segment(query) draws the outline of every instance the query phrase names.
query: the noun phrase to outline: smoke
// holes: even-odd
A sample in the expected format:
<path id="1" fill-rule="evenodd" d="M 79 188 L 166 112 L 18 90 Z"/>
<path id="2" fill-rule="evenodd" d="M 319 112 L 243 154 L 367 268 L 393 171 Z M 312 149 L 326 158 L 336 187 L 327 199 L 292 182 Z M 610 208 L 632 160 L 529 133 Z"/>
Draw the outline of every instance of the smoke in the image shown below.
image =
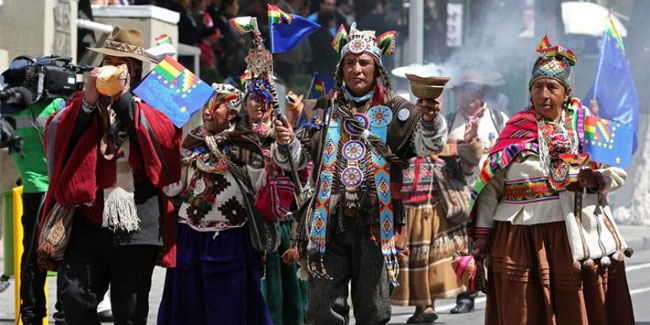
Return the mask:
<path id="1" fill-rule="evenodd" d="M 495 74 L 502 77 L 501 85 L 495 85 L 493 93 L 488 95 L 496 107 L 505 108 L 511 114 L 522 109 L 529 102 L 528 83 L 533 63 L 539 55 L 535 50 L 543 35 L 548 34 L 552 43 L 562 45 L 573 50 L 578 55 L 578 63 L 572 70 L 573 96 L 584 97 L 594 82 L 600 37 L 581 35 L 567 35 L 557 26 L 561 16 L 551 2 L 558 6 L 561 2 L 536 0 L 535 9 L 532 1 L 498 0 L 488 1 L 463 1 L 474 8 L 465 9 L 463 19 L 471 23 L 462 25 L 466 28 L 462 46 L 445 51 L 431 51 L 437 46 L 444 46 L 429 33 L 425 33 L 425 43 L 429 48 L 424 56 L 426 64 L 403 67 L 393 70 L 396 76 L 412 73 L 422 76 L 450 76 L 449 89 L 459 82 L 464 70 L 472 69 L 489 79 L 496 79 Z M 628 36 L 624 40 L 626 53 L 635 79 L 640 106 L 639 130 L 644 130 L 650 122 L 649 112 L 650 92 L 646 91 L 650 82 L 650 24 L 647 14 L 650 10 L 650 1 L 619 1 L 610 3 L 613 10 L 623 15 L 622 21 L 628 31 Z M 650 133 L 639 132 L 639 149 L 633 158 L 625 185 L 610 195 L 610 203 L 618 222 L 650 225 L 650 182 L 646 181 L 650 169 Z M 456 108 L 454 91 L 445 90 L 443 111 L 448 112 Z M 425 20 L 425 25 L 435 23 Z M 402 82 L 404 90 L 409 86 Z M 449 53 L 445 57 L 439 53 Z"/>
<path id="2" fill-rule="evenodd" d="M 521 1 L 509 0 L 501 0 L 479 5 L 470 5 L 463 10 L 464 28 L 462 46 L 440 50 L 439 47 L 446 47 L 446 44 L 440 44 L 440 38 L 432 33 L 425 33 L 425 51 L 424 56 L 425 64 L 415 64 L 393 70 L 394 75 L 403 78 L 405 73 L 416 74 L 423 77 L 434 76 L 445 76 L 451 78 L 447 88 L 452 88 L 462 82 L 463 74 L 470 70 L 479 75 L 493 90 L 491 97 L 497 98 L 499 105 L 509 112 L 516 112 L 528 103 L 528 94 L 527 83 L 533 63 L 536 58 L 535 51 L 536 42 L 530 37 L 524 38 L 519 35 L 530 34 L 530 13 L 532 9 Z M 456 104 L 453 92 L 446 91 L 444 110 L 449 112 Z M 433 17 L 425 15 L 425 26 L 439 24 Z M 436 1 L 435 4 L 442 3 L 446 5 L 446 1 Z M 401 83 L 403 89 L 409 86 Z"/>
<path id="3" fill-rule="evenodd" d="M 497 0 L 493 1 L 475 1 L 463 2 L 463 35 L 462 46 L 447 48 L 436 32 L 440 31 L 440 21 L 435 19 L 447 19 L 446 15 L 436 17 L 425 13 L 425 48 L 424 59 L 426 64 L 410 66 L 394 70 L 396 76 L 403 76 L 404 72 L 415 73 L 422 76 L 447 76 L 452 78 L 447 86 L 455 86 L 465 70 L 472 69 L 495 83 L 491 84 L 495 93 L 500 93 L 508 98 L 509 104 L 507 111 L 511 114 L 520 110 L 529 103 L 528 83 L 533 64 L 539 55 L 535 50 L 543 35 L 548 34 L 551 42 L 571 49 L 578 55 L 578 64 L 572 68 L 572 95 L 583 98 L 587 93 L 595 79 L 599 37 L 583 35 L 564 34 L 560 1 L 547 2 L 512 0 Z M 650 33 L 646 33 L 650 25 L 650 20 L 643 18 L 645 12 L 650 9 L 650 2 L 635 1 L 633 5 L 615 5 L 612 9 L 632 19 L 621 19 L 628 31 L 628 36 L 624 41 L 636 81 L 642 112 L 647 112 L 650 99 L 650 92 L 643 91 L 650 82 Z M 429 0 L 437 5 L 446 5 L 451 1 Z M 404 81 L 397 83 L 405 91 L 408 86 Z M 448 106 L 453 104 L 453 95 L 451 101 L 447 101 Z"/>
<path id="4" fill-rule="evenodd" d="M 392 70 L 392 74 L 398 77 L 406 78 L 405 74 L 415 74 L 421 77 L 444 76 L 450 76 L 451 74 L 450 67 L 445 65 L 440 65 L 432 63 L 427 64 L 413 64 L 403 67 L 396 68 Z"/>

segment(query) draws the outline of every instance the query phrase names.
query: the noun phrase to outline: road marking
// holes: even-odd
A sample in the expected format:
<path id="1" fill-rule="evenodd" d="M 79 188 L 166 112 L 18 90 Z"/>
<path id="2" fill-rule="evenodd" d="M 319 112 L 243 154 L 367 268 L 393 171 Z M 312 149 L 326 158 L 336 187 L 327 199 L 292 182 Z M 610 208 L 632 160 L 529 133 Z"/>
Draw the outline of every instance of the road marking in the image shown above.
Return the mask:
<path id="1" fill-rule="evenodd" d="M 454 302 L 453 304 L 449 304 L 438 307 L 435 309 L 436 313 L 440 313 L 447 312 L 457 305 Z M 650 292 L 650 286 L 645 288 L 636 289 L 630 291 L 630 296 L 643 293 Z M 486 297 L 477 297 L 475 300 L 475 305 L 480 304 L 486 302 Z M 639 269 L 650 267 L 650 263 L 640 265 L 636 265 L 634 269 L 628 271 L 633 271 Z M 401 315 L 397 317 L 392 317 L 392 321 L 397 319 L 402 318 L 406 319 L 409 315 Z"/>
<path id="2" fill-rule="evenodd" d="M 630 295 L 633 295 L 650 291 L 650 287 L 646 287 L 646 288 L 637 289 L 633 290 L 630 291 Z"/>
<path id="3" fill-rule="evenodd" d="M 650 263 L 644 263 L 642 264 L 634 265 L 630 266 L 626 266 L 626 272 L 629 272 L 638 270 L 650 267 Z"/>
<path id="4" fill-rule="evenodd" d="M 650 268 L 650 263 L 645 263 L 641 264 L 629 266 L 626 266 L 626 273 L 644 269 Z M 452 303 L 435 308 L 436 313 L 441 313 L 446 312 L 450 310 L 456 306 L 456 303 Z M 643 288 L 632 290 L 630 291 L 630 295 L 634 295 L 647 292 L 650 292 L 650 287 Z M 487 302 L 486 301 L 486 297 L 482 296 L 475 299 L 475 305 Z M 396 317 L 398 318 L 403 317 L 405 318 L 410 315 L 403 315 Z M 393 316 L 393 321 L 395 318 Z"/>

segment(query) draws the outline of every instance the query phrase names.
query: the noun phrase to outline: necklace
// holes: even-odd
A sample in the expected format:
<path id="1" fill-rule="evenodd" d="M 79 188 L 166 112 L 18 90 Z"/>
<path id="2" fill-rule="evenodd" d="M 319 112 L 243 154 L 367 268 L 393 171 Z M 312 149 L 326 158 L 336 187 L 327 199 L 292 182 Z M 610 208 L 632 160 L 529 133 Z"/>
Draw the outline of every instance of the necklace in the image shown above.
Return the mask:
<path id="1" fill-rule="evenodd" d="M 544 121 L 543 117 L 536 113 L 538 132 L 539 155 L 542 165 L 544 175 L 548 177 L 551 185 L 555 190 L 563 190 L 569 182 L 570 163 L 561 158 L 561 155 L 565 154 L 578 155 L 578 140 L 577 135 L 572 126 L 572 118 L 571 114 L 567 114 L 565 109 L 563 109 L 558 123 Z"/>
<path id="2" fill-rule="evenodd" d="M 225 172 L 228 168 L 227 156 L 223 154 L 221 150 L 218 147 L 216 136 L 207 136 L 204 138 L 207 147 L 211 154 L 203 155 L 199 155 L 197 158 L 197 168 L 205 172 L 210 173 L 217 173 L 217 174 Z"/>

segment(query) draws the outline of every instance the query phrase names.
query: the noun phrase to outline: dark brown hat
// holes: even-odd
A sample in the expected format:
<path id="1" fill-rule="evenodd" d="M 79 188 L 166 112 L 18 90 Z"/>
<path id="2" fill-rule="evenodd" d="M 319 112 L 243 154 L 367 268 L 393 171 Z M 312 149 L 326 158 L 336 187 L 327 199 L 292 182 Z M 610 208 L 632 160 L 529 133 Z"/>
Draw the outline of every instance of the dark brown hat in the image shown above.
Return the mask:
<path id="1" fill-rule="evenodd" d="M 130 57 L 145 62 L 151 62 L 151 60 L 146 57 L 143 46 L 144 44 L 143 38 L 141 32 L 137 29 L 122 28 L 118 26 L 116 26 L 101 48 L 88 48 L 89 50 L 110 56 L 121 57 Z"/>

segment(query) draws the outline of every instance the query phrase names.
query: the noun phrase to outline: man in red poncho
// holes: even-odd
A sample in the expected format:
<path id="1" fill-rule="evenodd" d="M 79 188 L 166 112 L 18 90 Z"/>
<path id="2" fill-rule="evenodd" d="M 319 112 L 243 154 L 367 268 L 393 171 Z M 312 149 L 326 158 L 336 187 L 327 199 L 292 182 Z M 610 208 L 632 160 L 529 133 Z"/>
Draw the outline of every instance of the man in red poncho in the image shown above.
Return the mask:
<path id="1" fill-rule="evenodd" d="M 152 272 L 160 251 L 163 246 L 163 264 L 172 264 L 174 259 L 170 245 L 174 242 L 173 213 L 169 202 L 161 193 L 161 188 L 180 179 L 180 149 L 181 131 L 164 115 L 134 96 L 130 91 L 140 81 L 143 61 L 148 61 L 143 54 L 143 40 L 139 30 L 116 27 L 101 48 L 89 49 L 103 54 L 102 69 L 109 65 L 117 67 L 117 78 L 109 78 L 113 83 L 98 79 L 100 68 L 94 69 L 86 79 L 84 90 L 74 94 L 63 109 L 48 119 L 45 131 L 45 143 L 51 180 L 43 210 L 42 225 L 56 206 L 67 209 L 74 208 L 74 212 L 69 243 L 59 269 L 58 281 L 67 324 L 99 324 L 96 308 L 110 284 L 115 324 L 146 324 Z"/>

